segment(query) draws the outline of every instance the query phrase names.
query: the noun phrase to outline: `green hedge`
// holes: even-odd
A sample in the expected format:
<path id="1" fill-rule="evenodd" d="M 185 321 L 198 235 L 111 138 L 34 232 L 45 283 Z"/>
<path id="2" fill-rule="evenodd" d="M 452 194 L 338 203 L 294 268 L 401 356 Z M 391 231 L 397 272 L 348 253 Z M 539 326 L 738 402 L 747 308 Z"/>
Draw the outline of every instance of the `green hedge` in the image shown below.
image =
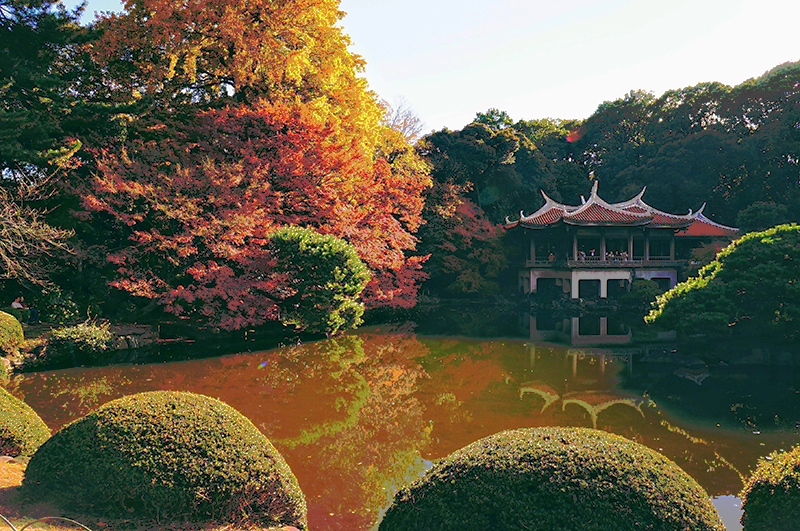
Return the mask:
<path id="1" fill-rule="evenodd" d="M 793 531 L 800 528 L 800 447 L 796 447 L 787 453 L 775 452 L 760 460 L 754 473 L 747 481 L 741 493 L 743 515 L 741 521 L 745 531 Z"/>
<path id="2" fill-rule="evenodd" d="M 113 336 L 107 323 L 97 323 L 89 321 L 74 326 L 62 327 L 52 330 L 47 345 L 47 350 L 53 351 L 59 355 L 75 355 L 79 360 L 90 361 L 96 361 L 99 357 L 113 349 Z"/>
<path id="3" fill-rule="evenodd" d="M 44 349 L 34 353 L 30 353 L 25 357 L 22 370 L 26 371 L 63 368 L 103 363 L 106 354 L 114 351 L 113 337 L 108 324 L 102 324 L 89 321 L 74 326 L 62 327 L 52 330 Z"/>
<path id="4" fill-rule="evenodd" d="M 24 336 L 22 327 L 19 321 L 13 316 L 8 313 L 0 311 L 0 349 L 4 353 L 12 353 L 17 350 L 24 340 Z"/>
<path id="5" fill-rule="evenodd" d="M 646 529 L 651 530 L 724 530 L 723 526 L 706 492 L 678 466 L 662 455 L 637 443 L 612 434 L 584 428 L 531 428 L 502 432 L 477 441 L 440 460 L 424 477 L 399 491 L 379 527 L 380 531 L 498 530 L 502 529 L 596 531 Z"/>
<path id="6" fill-rule="evenodd" d="M 29 319 L 30 313 L 29 309 L 22 308 L 18 308 L 4 307 L 1 311 L 9 314 L 13 316 L 21 323 L 27 323 Z"/>
<path id="7" fill-rule="evenodd" d="M 4 388 L 0 387 L 0 455 L 13 456 L 31 456 L 51 435 L 50 430 L 34 410 L 29 406 L 9 393 Z"/>
<path id="8" fill-rule="evenodd" d="M 157 391 L 128 396 L 115 400 L 60 430 L 35 453 L 28 465 L 22 488 L 27 499 L 53 502 L 63 508 L 104 517 L 122 517 L 145 521 L 165 519 L 190 521 L 245 522 L 267 526 L 292 525 L 305 530 L 307 520 L 305 499 L 293 474 L 280 454 L 254 425 L 234 409 L 218 400 L 186 392 Z"/>

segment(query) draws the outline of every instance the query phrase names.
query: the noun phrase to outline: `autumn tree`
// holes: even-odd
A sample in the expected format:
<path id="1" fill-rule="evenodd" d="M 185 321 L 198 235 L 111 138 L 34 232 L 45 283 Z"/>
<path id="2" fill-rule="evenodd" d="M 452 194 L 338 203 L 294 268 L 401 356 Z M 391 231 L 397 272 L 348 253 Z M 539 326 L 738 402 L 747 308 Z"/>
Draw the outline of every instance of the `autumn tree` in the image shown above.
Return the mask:
<path id="1" fill-rule="evenodd" d="M 174 125 L 170 130 L 147 131 L 126 143 L 127 153 L 136 153 L 136 159 L 107 151 L 100 159 L 93 192 L 86 195 L 85 207 L 96 214 L 109 216 L 117 226 L 129 229 L 131 242 L 109 256 L 119 269 L 114 285 L 133 294 L 159 301 L 168 311 L 181 315 L 191 314 L 232 329 L 278 317 L 276 305 L 268 296 L 274 281 L 264 246 L 271 232 L 286 225 L 310 226 L 320 233 L 338 236 L 352 244 L 374 275 L 363 299 L 369 304 L 402 303 L 405 298 L 413 301 L 419 266 L 403 252 L 415 245 L 414 237 L 403 228 L 417 221 L 413 194 L 419 184 L 394 175 L 391 163 L 381 158 L 376 161 L 358 148 L 356 139 L 347 141 L 306 106 L 262 103 L 249 105 L 234 105 L 197 114 L 192 122 Z"/>
<path id="2" fill-rule="evenodd" d="M 320 233 L 339 237 L 354 246 L 372 276 L 360 299 L 368 306 L 411 306 L 415 301 L 424 257 L 415 254 L 415 232 L 421 223 L 422 191 L 430 184 L 427 168 L 401 134 L 381 123 L 385 112 L 360 76 L 364 61 L 347 50 L 349 40 L 336 25 L 342 15 L 335 0 L 238 2 L 231 0 L 168 5 L 156 0 L 129 0 L 122 14 L 105 16 L 95 24 L 103 37 L 92 46 L 95 60 L 105 71 L 113 100 L 131 103 L 121 135 L 92 147 L 97 168 L 88 186 L 79 192 L 83 198 L 83 215 L 93 227 L 103 226 L 116 248 L 108 256 L 117 268 L 112 284 L 126 292 L 158 302 L 165 310 L 234 328 L 277 318 L 279 311 L 269 294 L 275 273 L 266 257 L 265 242 L 272 232 L 289 224 L 311 228 Z"/>

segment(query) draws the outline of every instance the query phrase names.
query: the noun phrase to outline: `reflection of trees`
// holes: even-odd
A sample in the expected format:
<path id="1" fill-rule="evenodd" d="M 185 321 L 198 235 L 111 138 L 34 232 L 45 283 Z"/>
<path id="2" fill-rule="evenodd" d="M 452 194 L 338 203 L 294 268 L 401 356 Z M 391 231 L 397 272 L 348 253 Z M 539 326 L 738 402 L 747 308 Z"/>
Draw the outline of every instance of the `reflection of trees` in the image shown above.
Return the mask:
<path id="1" fill-rule="evenodd" d="M 727 366 L 712 366 L 704 379 L 697 381 L 679 377 L 687 371 L 665 363 L 658 373 L 654 370 L 647 371 L 650 378 L 638 377 L 626 382 L 626 386 L 635 389 L 647 388 L 660 405 L 690 415 L 703 424 L 713 427 L 720 423 L 749 431 L 795 430 L 800 408 L 800 397 L 797 384 L 799 372 L 796 368 L 765 365 Z"/>
<path id="2" fill-rule="evenodd" d="M 391 492 L 418 475 L 424 466 L 418 451 L 427 446 L 430 430 L 423 417 L 424 409 L 413 395 L 417 390 L 419 380 L 427 375 L 413 360 L 426 350 L 415 338 L 407 336 L 362 335 L 360 345 L 365 355 L 361 359 L 344 367 L 334 379 L 321 378 L 329 387 L 312 391 L 338 397 L 354 395 L 353 391 L 345 388 L 347 382 L 360 382 L 359 400 L 351 404 L 347 421 L 333 422 L 326 421 L 303 430 L 298 437 L 274 441 L 290 463 L 305 490 L 322 494 L 321 499 L 309 499 L 309 520 L 330 529 L 366 529 L 376 520 L 378 508 L 385 505 Z M 330 345 L 325 341 L 315 344 L 322 355 Z"/>
<path id="3" fill-rule="evenodd" d="M 428 353 L 417 360 L 430 376 L 421 387 L 419 395 L 425 406 L 426 416 L 432 423 L 432 444 L 429 450 L 430 457 L 438 458 L 487 435 L 513 427 L 528 426 L 528 407 L 519 401 L 519 389 L 513 381 L 519 381 L 527 360 L 522 344 L 517 341 L 487 341 L 441 338 L 424 338 Z"/>
<path id="4" fill-rule="evenodd" d="M 737 493 L 742 484 L 739 475 L 754 466 L 757 457 L 777 448 L 778 442 L 762 435 L 734 436 L 715 427 L 726 414 L 747 428 L 775 421 L 769 414 L 780 413 L 780 427 L 792 428 L 786 422 L 798 411 L 795 375 L 783 369 L 714 369 L 701 386 L 676 376 L 672 367 L 663 381 L 651 378 L 655 368 L 634 366 L 633 376 L 627 380 L 628 394 L 614 386 L 626 365 L 614 361 L 601 366 L 589 348 L 578 362 L 576 374 L 566 349 L 511 340 L 484 341 L 441 338 L 417 338 L 408 334 L 364 331 L 327 340 L 268 351 L 165 364 L 76 369 L 13 376 L 9 391 L 28 402 L 51 428 L 57 428 L 107 401 L 126 394 L 159 389 L 185 390 L 221 399 L 245 415 L 268 435 L 285 457 L 307 495 L 312 526 L 316 529 L 369 529 L 395 487 L 418 475 L 428 459 L 436 459 L 487 435 L 511 428 L 542 426 L 592 426 L 630 438 L 665 454 L 692 475 L 713 495 Z M 699 426 L 668 414 L 677 407 L 692 411 L 701 422 Z M 646 388 L 650 390 L 650 406 L 637 408 L 619 405 L 615 400 L 632 400 L 636 406 Z"/>
<path id="5" fill-rule="evenodd" d="M 98 369 L 77 368 L 48 372 L 28 373 L 14 376 L 9 385 L 9 391 L 21 398 L 34 408 L 49 427 L 54 431 L 66 424 L 89 413 L 106 402 L 132 392 L 135 385 L 130 377 L 117 367 L 109 367 Z"/>

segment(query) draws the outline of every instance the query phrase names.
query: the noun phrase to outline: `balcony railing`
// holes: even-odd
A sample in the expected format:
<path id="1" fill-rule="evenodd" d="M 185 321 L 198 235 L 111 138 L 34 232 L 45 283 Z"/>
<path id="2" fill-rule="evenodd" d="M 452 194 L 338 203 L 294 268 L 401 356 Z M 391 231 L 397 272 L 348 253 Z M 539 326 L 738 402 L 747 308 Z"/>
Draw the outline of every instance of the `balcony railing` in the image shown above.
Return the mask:
<path id="1" fill-rule="evenodd" d="M 599 257 L 588 256 L 578 260 L 530 260 L 526 261 L 526 267 L 547 269 L 548 268 L 628 268 L 651 267 L 673 267 L 682 266 L 688 264 L 688 260 L 682 259 L 673 259 L 669 257 L 650 257 L 646 260 L 641 258 L 633 259 L 602 259 Z"/>

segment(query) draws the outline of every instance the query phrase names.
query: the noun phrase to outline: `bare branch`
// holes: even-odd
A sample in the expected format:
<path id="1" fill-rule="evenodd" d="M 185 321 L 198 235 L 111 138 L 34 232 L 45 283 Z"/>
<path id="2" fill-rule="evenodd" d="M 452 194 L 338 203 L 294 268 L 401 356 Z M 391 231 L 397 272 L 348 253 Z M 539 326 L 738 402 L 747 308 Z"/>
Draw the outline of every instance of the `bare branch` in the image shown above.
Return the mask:
<path id="1" fill-rule="evenodd" d="M 389 127 L 402 134 L 406 141 L 412 145 L 418 140 L 423 130 L 424 124 L 420 118 L 415 114 L 413 110 L 405 99 L 401 98 L 393 105 L 384 100 L 381 103 L 385 110 L 384 117 L 382 122 L 385 126 Z"/>
<path id="2" fill-rule="evenodd" d="M 70 231 L 56 228 L 49 225 L 42 219 L 42 214 L 38 211 L 21 205 L 11 199 L 7 191 L 0 189 L 0 278 L 13 279 L 40 285 L 48 285 L 48 275 L 51 271 L 46 259 L 70 250 L 66 241 L 74 234 Z"/>

